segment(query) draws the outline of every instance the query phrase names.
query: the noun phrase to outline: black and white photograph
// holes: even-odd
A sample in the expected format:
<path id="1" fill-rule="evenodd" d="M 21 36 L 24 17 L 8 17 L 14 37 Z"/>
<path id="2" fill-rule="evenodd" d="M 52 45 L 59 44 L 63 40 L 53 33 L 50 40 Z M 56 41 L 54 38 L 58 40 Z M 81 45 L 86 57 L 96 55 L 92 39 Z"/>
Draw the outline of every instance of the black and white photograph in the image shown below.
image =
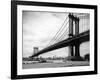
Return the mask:
<path id="1" fill-rule="evenodd" d="M 22 14 L 22 25 L 23 41 L 23 59 L 22 63 L 23 69 L 36 68 L 46 68 L 61 67 L 65 67 L 84 66 L 89 66 L 90 62 L 90 48 L 89 37 L 90 31 L 89 33 L 90 27 L 90 14 L 88 13 L 72 13 L 65 11 L 67 12 L 47 12 L 27 11 L 23 11 Z"/>
<path id="2" fill-rule="evenodd" d="M 16 1 L 12 1 L 12 61 L 12 71 L 12 78 L 29 78 L 50 77 L 63 76 L 82 75 L 93 74 L 97 74 L 97 50 L 96 36 L 97 26 L 96 21 L 97 23 L 97 6 L 89 5 L 68 4 L 39 2 Z"/>

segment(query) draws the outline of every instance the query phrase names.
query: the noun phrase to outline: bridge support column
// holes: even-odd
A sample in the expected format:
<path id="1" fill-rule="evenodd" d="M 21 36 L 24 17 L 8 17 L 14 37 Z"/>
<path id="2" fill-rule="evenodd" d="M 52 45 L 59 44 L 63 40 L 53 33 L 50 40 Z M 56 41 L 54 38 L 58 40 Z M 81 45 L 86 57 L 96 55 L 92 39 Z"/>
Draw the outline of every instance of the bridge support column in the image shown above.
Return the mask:
<path id="1" fill-rule="evenodd" d="M 77 42 L 75 45 L 75 57 L 80 57 L 80 44 Z"/>
<path id="2" fill-rule="evenodd" d="M 71 13 L 69 15 L 69 37 L 72 37 L 73 35 L 73 17 Z"/>
<path id="3" fill-rule="evenodd" d="M 81 56 L 80 55 L 80 45 L 79 40 L 75 42 L 75 60 L 79 61 L 83 60 Z M 75 20 L 75 34 L 76 36 L 79 35 L 79 18 L 76 17 Z"/>
<path id="4" fill-rule="evenodd" d="M 70 45 L 69 48 L 69 56 L 74 56 L 74 52 L 73 45 Z"/>
<path id="5" fill-rule="evenodd" d="M 75 60 L 78 61 L 83 61 L 84 60 L 80 55 L 80 43 L 77 41 L 76 40 L 75 47 Z"/>
<path id="6" fill-rule="evenodd" d="M 79 51 L 80 47 L 79 49 L 80 46 L 79 41 L 76 41 L 75 44 L 75 56 L 78 57 L 80 56 L 80 49 Z M 75 21 L 75 35 L 78 35 L 79 33 L 79 18 L 76 18 Z"/>
<path id="7" fill-rule="evenodd" d="M 71 38 L 73 35 L 73 16 L 70 12 L 69 17 L 69 37 Z M 73 45 L 69 45 L 69 56 L 74 56 L 73 49 Z"/>
<path id="8" fill-rule="evenodd" d="M 79 18 L 76 18 L 75 23 L 75 35 L 78 35 L 79 33 Z"/>

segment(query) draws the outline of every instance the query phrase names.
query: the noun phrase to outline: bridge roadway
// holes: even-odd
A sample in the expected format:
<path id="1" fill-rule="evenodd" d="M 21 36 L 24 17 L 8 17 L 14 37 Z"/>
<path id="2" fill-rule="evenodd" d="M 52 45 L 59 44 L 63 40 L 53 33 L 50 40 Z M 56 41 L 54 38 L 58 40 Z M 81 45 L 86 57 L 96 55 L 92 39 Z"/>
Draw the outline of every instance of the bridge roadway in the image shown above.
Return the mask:
<path id="1" fill-rule="evenodd" d="M 89 29 L 88 31 L 86 31 L 82 33 L 81 33 L 78 35 L 74 35 L 73 37 L 65 39 L 65 40 L 59 42 L 47 47 L 48 48 L 45 48 L 41 50 L 36 54 L 31 56 L 32 57 L 34 57 L 47 52 L 57 49 L 69 46 L 70 45 L 74 45 L 76 42 L 77 40 L 80 45 L 83 41 L 84 42 L 89 41 L 90 33 Z"/>

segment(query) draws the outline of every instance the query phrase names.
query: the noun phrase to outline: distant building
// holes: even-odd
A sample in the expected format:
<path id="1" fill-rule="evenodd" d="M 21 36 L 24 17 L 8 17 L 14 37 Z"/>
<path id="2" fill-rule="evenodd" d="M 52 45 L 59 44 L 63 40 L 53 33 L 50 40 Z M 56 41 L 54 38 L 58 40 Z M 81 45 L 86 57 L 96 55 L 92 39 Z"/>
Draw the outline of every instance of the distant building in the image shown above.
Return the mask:
<path id="1" fill-rule="evenodd" d="M 33 47 L 33 51 L 34 53 L 32 54 L 36 54 L 38 51 L 38 47 Z"/>
<path id="2" fill-rule="evenodd" d="M 38 47 L 33 47 L 33 55 L 37 54 L 38 50 L 39 50 Z M 37 58 L 36 56 L 35 58 Z"/>
<path id="3" fill-rule="evenodd" d="M 89 53 L 85 55 L 84 54 L 84 59 L 88 61 L 90 61 L 90 54 Z"/>

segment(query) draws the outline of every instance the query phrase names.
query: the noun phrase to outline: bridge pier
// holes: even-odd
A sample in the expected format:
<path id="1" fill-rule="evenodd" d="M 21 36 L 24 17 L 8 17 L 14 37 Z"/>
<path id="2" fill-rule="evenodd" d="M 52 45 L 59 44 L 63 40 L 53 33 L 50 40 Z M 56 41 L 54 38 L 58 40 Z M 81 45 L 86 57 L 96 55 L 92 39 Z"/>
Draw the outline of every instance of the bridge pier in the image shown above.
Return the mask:
<path id="1" fill-rule="evenodd" d="M 76 40 L 75 47 L 75 56 L 74 60 L 77 61 L 83 61 L 84 60 L 80 55 L 80 43 L 77 41 Z"/>
<path id="2" fill-rule="evenodd" d="M 74 49 L 73 45 L 70 45 L 69 48 L 69 56 L 74 56 Z"/>
<path id="3" fill-rule="evenodd" d="M 80 57 L 80 45 L 77 41 L 75 44 L 75 57 Z"/>

